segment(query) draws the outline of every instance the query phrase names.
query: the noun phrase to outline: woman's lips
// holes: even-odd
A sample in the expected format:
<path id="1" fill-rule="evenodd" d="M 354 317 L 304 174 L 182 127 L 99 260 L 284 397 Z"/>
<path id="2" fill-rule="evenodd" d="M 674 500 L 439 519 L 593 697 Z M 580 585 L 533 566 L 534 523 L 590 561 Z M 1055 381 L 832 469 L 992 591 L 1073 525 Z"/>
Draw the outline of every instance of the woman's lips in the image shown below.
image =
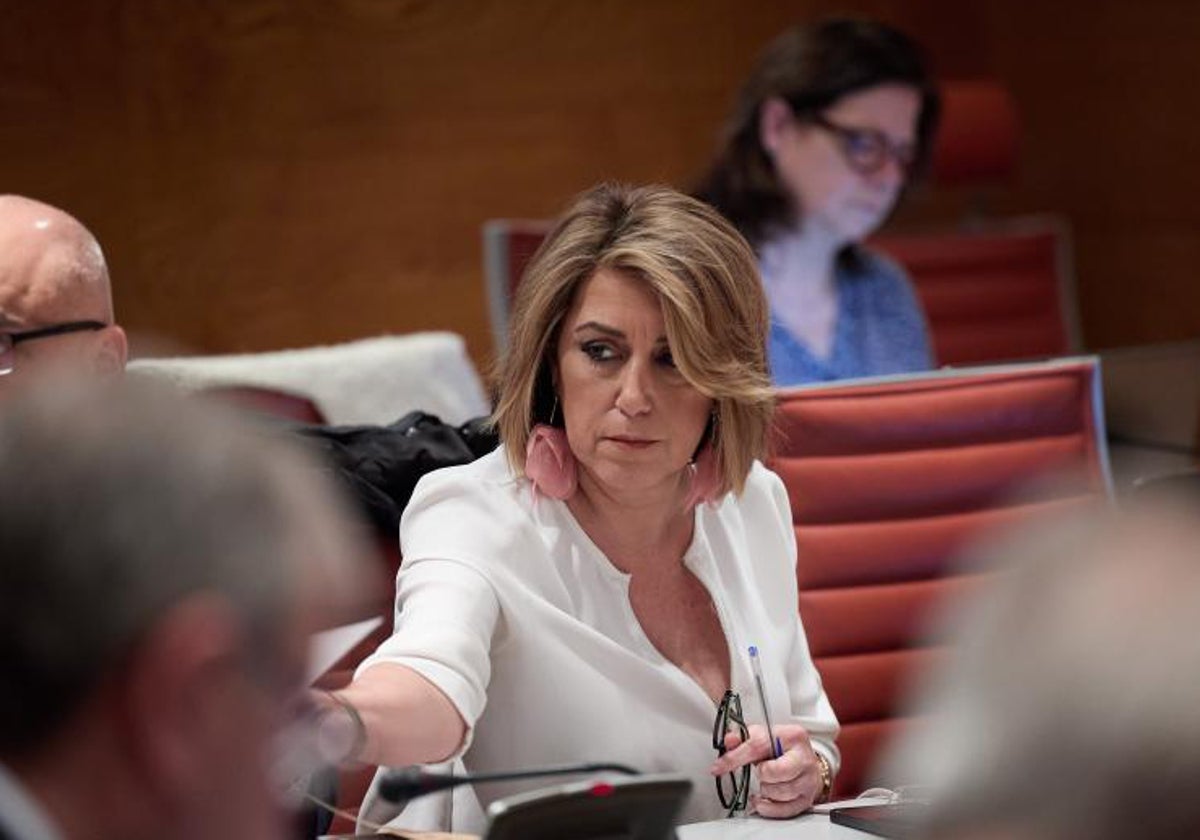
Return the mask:
<path id="1" fill-rule="evenodd" d="M 634 449 L 643 449 L 653 445 L 658 442 L 656 440 L 643 438 L 623 436 L 610 436 L 605 439 L 622 447 Z"/>

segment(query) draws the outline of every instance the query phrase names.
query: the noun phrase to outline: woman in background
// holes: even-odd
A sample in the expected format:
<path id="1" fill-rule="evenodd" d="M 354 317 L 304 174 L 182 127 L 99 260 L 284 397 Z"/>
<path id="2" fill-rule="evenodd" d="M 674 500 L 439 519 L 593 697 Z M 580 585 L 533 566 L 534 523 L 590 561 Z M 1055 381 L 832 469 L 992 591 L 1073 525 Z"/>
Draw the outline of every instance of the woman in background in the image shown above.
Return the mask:
<path id="1" fill-rule="evenodd" d="M 756 248 L 771 312 L 768 352 L 774 383 L 784 385 L 921 370 L 934 366 L 925 319 L 908 278 L 897 265 L 863 247 L 862 241 L 882 225 L 908 182 L 927 160 L 939 112 L 939 98 L 915 45 L 899 31 L 875 22 L 835 20 L 788 30 L 768 47 L 742 90 L 727 128 L 725 145 L 697 193 L 729 218 Z"/>

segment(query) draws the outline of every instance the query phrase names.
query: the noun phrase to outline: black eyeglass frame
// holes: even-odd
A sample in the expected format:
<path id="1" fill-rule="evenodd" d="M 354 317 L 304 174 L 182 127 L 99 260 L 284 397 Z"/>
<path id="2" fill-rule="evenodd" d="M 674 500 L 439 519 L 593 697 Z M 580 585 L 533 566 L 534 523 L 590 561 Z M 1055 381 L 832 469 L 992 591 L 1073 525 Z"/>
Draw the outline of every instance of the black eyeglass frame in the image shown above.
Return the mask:
<path id="1" fill-rule="evenodd" d="M 883 132 L 868 128 L 855 128 L 835 123 L 818 113 L 803 116 L 804 120 L 833 134 L 838 139 L 838 147 L 844 159 L 853 170 L 862 175 L 871 175 L 882 169 L 889 157 L 897 163 L 906 180 L 912 176 L 916 168 L 919 155 L 915 144 L 893 143 Z M 872 150 L 868 158 L 864 159 L 861 153 L 853 152 L 852 145 L 863 139 L 867 140 Z"/>
<path id="2" fill-rule="evenodd" d="M 85 331 L 96 331 L 107 328 L 108 324 L 100 321 L 92 320 L 79 320 L 45 326 L 18 332 L 12 332 L 0 330 L 0 360 L 4 359 L 21 343 L 28 341 L 59 335 Z M 0 377 L 14 371 L 15 361 L 10 358 L 7 363 L 0 361 Z"/>
<path id="3" fill-rule="evenodd" d="M 720 758 L 728 751 L 723 740 L 733 724 L 743 743 L 748 739 L 749 733 L 742 711 L 740 696 L 732 690 L 726 690 L 718 706 L 714 722 L 712 743 Z M 749 795 L 751 768 L 748 763 L 738 770 L 716 777 L 715 781 L 720 802 L 723 807 L 727 809 L 727 817 L 733 817 L 737 813 L 746 809 Z M 726 784 L 731 790 L 727 793 Z"/>

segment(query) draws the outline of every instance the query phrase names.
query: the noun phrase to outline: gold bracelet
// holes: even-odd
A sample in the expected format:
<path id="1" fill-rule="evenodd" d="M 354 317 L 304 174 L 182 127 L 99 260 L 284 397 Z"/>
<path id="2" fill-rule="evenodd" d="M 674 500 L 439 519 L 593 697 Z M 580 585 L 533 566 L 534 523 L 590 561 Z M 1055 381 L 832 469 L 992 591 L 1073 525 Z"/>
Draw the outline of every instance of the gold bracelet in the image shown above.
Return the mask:
<path id="1" fill-rule="evenodd" d="M 818 804 L 828 800 L 832 791 L 832 773 L 830 764 L 823 754 L 814 750 L 814 754 L 817 760 L 818 764 L 822 787 L 821 791 L 813 803 Z"/>

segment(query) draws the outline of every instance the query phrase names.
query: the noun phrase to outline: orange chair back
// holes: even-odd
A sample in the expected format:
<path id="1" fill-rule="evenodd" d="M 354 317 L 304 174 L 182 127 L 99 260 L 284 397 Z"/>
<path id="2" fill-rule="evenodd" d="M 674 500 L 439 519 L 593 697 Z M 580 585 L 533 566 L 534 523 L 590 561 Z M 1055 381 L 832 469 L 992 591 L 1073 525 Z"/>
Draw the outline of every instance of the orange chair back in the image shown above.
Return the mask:
<path id="1" fill-rule="evenodd" d="M 873 237 L 869 244 L 901 263 L 911 278 L 928 317 L 936 359 L 940 365 L 960 365 L 1062 355 L 1079 350 L 1075 297 L 1071 275 L 1068 240 L 1065 225 L 1049 216 L 1000 223 L 981 229 Z"/>
<path id="2" fill-rule="evenodd" d="M 201 391 L 205 395 L 249 411 L 274 418 L 315 425 L 323 425 L 327 422 L 324 414 L 312 399 L 306 396 L 278 389 L 253 385 L 220 385 L 206 387 Z"/>
<path id="3" fill-rule="evenodd" d="M 976 187 L 987 184 L 1001 184 L 1011 179 L 1017 167 L 1020 132 L 1020 122 L 1015 102 L 1007 87 L 995 80 L 986 79 L 948 80 L 941 84 L 942 112 L 932 154 L 931 178 L 940 187 Z"/>
<path id="4" fill-rule="evenodd" d="M 528 264 L 550 230 L 551 222 L 544 220 L 518 220 L 497 219 L 486 222 L 483 229 L 484 249 L 484 278 L 488 301 L 490 318 L 497 354 L 502 357 L 507 341 L 509 311 L 521 279 Z"/>
<path id="5" fill-rule="evenodd" d="M 798 546 L 799 609 L 814 659 L 843 730 L 838 740 L 844 758 L 835 793 L 853 796 L 870 781 L 870 768 L 882 744 L 902 725 L 900 703 L 906 682 L 938 658 L 940 646 L 923 636 L 930 612 L 949 599 L 961 598 L 981 583 L 981 577 L 957 572 L 952 561 L 985 531 L 1060 512 L 1066 508 L 1110 493 L 1096 360 L 1084 359 L 917 375 L 791 389 L 780 392 L 777 413 L 778 442 L 771 465 L 785 483 L 790 498 Z M 1017 497 L 1013 494 L 1051 473 L 1060 477 L 1036 495 Z"/>

